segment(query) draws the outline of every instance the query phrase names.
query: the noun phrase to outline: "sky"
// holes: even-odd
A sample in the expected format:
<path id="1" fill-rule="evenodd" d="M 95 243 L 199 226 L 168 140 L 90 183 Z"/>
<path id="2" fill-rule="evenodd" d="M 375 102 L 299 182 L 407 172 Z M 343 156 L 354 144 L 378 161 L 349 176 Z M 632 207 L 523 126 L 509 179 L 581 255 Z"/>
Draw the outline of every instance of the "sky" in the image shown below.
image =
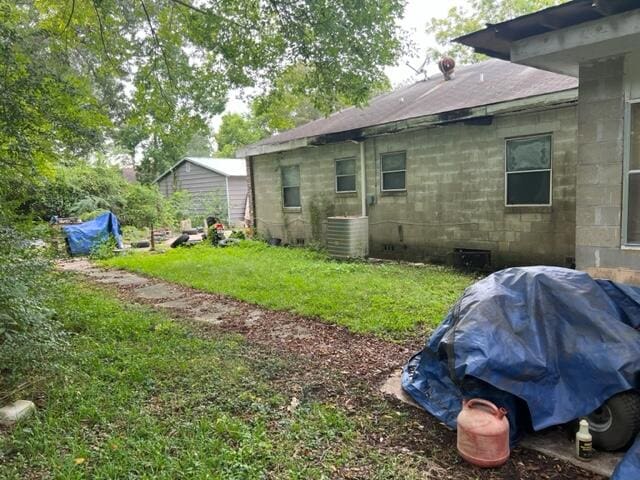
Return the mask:
<path id="1" fill-rule="evenodd" d="M 466 0 L 407 0 L 404 17 L 400 21 L 401 27 L 408 32 L 409 37 L 415 45 L 416 55 L 400 59 L 398 66 L 394 67 L 388 67 L 385 71 L 394 87 L 412 81 L 416 81 L 421 78 L 405 64 L 408 62 L 416 69 L 424 62 L 426 48 L 435 45 L 434 39 L 426 34 L 425 29 L 426 24 L 432 17 L 444 17 L 450 8 L 467 4 Z M 231 96 L 226 109 L 226 113 L 246 113 L 248 110 L 246 102 L 236 94 Z M 213 120 L 212 125 L 213 129 L 217 129 L 221 120 L 221 115 Z M 431 65 L 428 69 L 429 75 L 437 71 L 437 66 Z"/>

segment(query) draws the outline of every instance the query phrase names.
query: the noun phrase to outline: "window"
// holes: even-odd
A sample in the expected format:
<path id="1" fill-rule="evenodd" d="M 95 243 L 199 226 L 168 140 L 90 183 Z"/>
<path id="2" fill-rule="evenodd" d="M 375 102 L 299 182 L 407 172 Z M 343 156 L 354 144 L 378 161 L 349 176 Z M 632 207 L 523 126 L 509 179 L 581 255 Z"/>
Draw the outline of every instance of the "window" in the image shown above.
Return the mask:
<path id="1" fill-rule="evenodd" d="M 402 191 L 406 189 L 406 152 L 395 152 L 397 153 L 382 154 L 381 159 L 382 185 L 382 191 Z"/>
<path id="2" fill-rule="evenodd" d="M 339 159 L 335 161 L 336 177 L 336 192 L 340 193 L 349 192 L 356 192 L 356 163 L 355 158 L 347 158 L 345 159 Z"/>
<path id="3" fill-rule="evenodd" d="M 506 204 L 510 206 L 527 205 L 551 205 L 551 147 L 552 139 L 551 135 L 533 136 L 506 140 L 506 190 L 505 194 Z"/>
<path id="4" fill-rule="evenodd" d="M 191 169 L 191 164 L 188 162 L 186 162 L 185 165 L 185 169 L 186 173 L 190 173 Z"/>
<path id="5" fill-rule="evenodd" d="M 628 123 L 627 127 L 626 170 L 626 216 L 626 232 L 625 239 L 627 244 L 640 245 L 640 102 L 629 103 L 627 119 Z"/>
<path id="6" fill-rule="evenodd" d="M 300 196 L 300 179 L 299 166 L 297 165 L 292 166 L 282 167 L 282 177 L 283 199 L 283 206 L 286 208 L 297 207 L 301 207 Z"/>

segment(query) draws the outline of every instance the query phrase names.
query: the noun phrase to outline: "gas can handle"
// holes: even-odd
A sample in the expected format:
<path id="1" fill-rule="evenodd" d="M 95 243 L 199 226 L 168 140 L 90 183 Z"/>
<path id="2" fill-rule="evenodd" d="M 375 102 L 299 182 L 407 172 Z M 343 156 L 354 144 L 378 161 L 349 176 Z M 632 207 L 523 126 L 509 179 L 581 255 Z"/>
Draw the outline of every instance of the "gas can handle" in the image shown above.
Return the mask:
<path id="1" fill-rule="evenodd" d="M 464 402 L 464 405 L 469 408 L 473 408 L 474 405 L 482 405 L 490 409 L 491 411 L 497 418 L 501 419 L 508 413 L 505 409 L 501 407 L 500 408 L 491 402 L 487 400 L 475 398 Z"/>

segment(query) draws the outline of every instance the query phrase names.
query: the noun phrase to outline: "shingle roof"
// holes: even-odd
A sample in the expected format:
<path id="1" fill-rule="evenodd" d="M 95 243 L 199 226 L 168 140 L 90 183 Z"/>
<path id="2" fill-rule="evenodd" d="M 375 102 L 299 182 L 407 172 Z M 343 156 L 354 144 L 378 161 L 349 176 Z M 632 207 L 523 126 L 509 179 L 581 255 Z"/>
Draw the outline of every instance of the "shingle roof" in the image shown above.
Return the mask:
<path id="1" fill-rule="evenodd" d="M 169 169 L 158 177 L 154 182 L 155 183 L 175 169 L 184 162 L 187 161 L 224 176 L 247 176 L 245 159 L 231 158 L 220 158 L 198 157 L 185 157 Z"/>
<path id="2" fill-rule="evenodd" d="M 446 82 L 441 75 L 376 97 L 370 101 L 369 105 L 362 108 L 351 107 L 329 116 L 267 138 L 246 148 L 249 149 L 263 145 L 272 145 L 322 135 L 331 134 L 380 125 L 396 121 L 467 109 L 568 90 L 577 88 L 579 82 L 575 78 L 544 71 L 495 59 L 456 69 L 454 78 Z"/>

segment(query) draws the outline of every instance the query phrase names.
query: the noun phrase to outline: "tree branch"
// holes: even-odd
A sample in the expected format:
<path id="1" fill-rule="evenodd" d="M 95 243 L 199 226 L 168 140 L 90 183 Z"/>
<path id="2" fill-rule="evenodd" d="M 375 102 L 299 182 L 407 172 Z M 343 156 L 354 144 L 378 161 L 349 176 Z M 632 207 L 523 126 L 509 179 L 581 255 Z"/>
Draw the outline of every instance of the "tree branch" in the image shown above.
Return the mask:
<path id="1" fill-rule="evenodd" d="M 64 28 L 63 31 L 64 33 L 69 27 L 71 22 L 74 15 L 75 9 L 75 0 L 72 0 L 71 7 L 71 11 L 68 18 Z"/>
<path id="2" fill-rule="evenodd" d="M 96 14 L 98 21 L 99 25 L 100 37 L 103 49 L 106 56 L 109 61 L 111 61 L 111 58 L 108 51 L 106 47 L 106 44 L 104 36 L 104 28 L 98 8 L 96 4 L 95 0 L 92 0 L 92 4 Z"/>
<path id="3" fill-rule="evenodd" d="M 174 87 L 175 87 L 168 61 L 166 54 L 161 44 L 154 28 L 149 14 L 145 4 L 144 0 L 140 0 L 143 9 L 153 37 L 157 47 L 161 52 L 169 80 Z"/>
<path id="4" fill-rule="evenodd" d="M 182 0 L 170 0 L 171 2 L 182 6 L 199 13 L 203 14 L 207 14 L 210 13 L 205 10 L 198 7 L 192 5 Z"/>

